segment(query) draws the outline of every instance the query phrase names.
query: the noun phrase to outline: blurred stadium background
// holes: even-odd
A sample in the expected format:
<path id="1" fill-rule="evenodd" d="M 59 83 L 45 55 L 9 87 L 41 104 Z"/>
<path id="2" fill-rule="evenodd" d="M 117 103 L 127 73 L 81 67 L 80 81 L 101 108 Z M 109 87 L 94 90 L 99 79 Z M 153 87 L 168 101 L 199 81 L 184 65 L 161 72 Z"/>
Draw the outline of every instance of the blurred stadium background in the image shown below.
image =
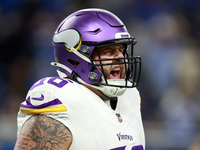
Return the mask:
<path id="1" fill-rule="evenodd" d="M 32 84 L 39 79 L 48 76 L 57 76 L 55 68 L 50 66 L 50 62 L 54 61 L 53 50 L 51 43 L 53 34 L 59 23 L 67 16 L 71 13 L 79 9 L 93 7 L 104 8 L 116 14 L 126 25 L 132 36 L 136 37 L 138 42 L 135 48 L 135 54 L 142 56 L 142 74 L 138 89 L 140 90 L 142 101 L 142 112 L 146 137 L 146 150 L 189 150 L 189 146 L 196 138 L 200 136 L 200 47 L 200 0 L 101 0 L 97 1 L 89 0 L 0 0 L 0 150 L 11 150 L 14 146 L 17 134 L 17 125 L 16 118 L 20 103 L 25 99 L 26 93 Z"/>

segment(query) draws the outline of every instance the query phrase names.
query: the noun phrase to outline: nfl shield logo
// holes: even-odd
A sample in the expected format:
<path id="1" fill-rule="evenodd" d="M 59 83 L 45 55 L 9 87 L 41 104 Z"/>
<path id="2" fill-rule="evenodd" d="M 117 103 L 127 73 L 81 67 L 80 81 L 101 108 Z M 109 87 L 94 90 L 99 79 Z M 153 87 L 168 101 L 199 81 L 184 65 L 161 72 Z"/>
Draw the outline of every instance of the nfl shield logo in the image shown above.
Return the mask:
<path id="1" fill-rule="evenodd" d="M 117 118 L 118 116 L 118 121 L 121 122 L 122 122 L 122 118 L 119 113 L 116 113 Z"/>

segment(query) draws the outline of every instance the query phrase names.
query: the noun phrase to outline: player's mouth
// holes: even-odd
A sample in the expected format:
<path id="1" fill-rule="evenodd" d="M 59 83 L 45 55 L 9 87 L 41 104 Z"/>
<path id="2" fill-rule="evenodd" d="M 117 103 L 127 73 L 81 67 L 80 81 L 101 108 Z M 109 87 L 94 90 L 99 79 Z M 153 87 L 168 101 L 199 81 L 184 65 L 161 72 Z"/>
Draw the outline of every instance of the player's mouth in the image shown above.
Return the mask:
<path id="1" fill-rule="evenodd" d="M 116 67 L 112 69 L 110 73 L 110 79 L 120 79 L 121 68 L 120 67 Z"/>

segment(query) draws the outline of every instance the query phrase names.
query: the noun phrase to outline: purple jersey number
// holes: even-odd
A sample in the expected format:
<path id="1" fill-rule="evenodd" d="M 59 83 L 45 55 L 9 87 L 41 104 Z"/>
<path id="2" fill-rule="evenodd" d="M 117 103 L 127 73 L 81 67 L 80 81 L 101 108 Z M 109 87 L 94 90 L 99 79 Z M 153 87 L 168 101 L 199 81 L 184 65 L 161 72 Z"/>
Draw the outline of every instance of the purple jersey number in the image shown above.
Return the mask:
<path id="1" fill-rule="evenodd" d="M 53 77 L 51 78 L 44 78 L 35 83 L 30 89 L 31 90 L 35 89 L 34 88 L 44 84 L 44 81 L 47 80 L 48 80 L 47 83 L 55 86 L 59 88 L 61 88 L 70 82 L 73 83 L 71 80 L 65 80 L 61 78 L 57 77 Z"/>
<path id="2" fill-rule="evenodd" d="M 68 81 L 72 83 L 73 83 L 73 82 L 69 80 L 65 80 L 61 78 L 55 77 L 51 78 L 48 80 L 48 83 L 53 85 L 59 88 L 61 88 L 67 84 L 68 82 Z"/>

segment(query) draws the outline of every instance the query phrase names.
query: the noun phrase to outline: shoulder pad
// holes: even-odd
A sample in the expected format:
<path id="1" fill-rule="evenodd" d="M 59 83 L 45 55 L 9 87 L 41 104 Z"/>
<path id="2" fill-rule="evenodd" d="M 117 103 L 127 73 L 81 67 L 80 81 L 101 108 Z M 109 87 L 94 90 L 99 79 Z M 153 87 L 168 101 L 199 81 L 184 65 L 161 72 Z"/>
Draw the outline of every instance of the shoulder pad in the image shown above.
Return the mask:
<path id="1" fill-rule="evenodd" d="M 62 88 L 63 87 L 70 82 L 73 83 L 73 81 L 69 80 L 65 80 L 61 78 L 55 77 L 51 78 L 44 78 L 40 80 L 33 85 L 29 91 L 27 95 L 26 101 L 25 101 L 20 105 L 20 109 L 22 113 L 37 114 L 55 112 L 60 112 L 67 111 L 67 109 L 65 105 L 62 102 L 57 95 L 56 89 Z"/>

